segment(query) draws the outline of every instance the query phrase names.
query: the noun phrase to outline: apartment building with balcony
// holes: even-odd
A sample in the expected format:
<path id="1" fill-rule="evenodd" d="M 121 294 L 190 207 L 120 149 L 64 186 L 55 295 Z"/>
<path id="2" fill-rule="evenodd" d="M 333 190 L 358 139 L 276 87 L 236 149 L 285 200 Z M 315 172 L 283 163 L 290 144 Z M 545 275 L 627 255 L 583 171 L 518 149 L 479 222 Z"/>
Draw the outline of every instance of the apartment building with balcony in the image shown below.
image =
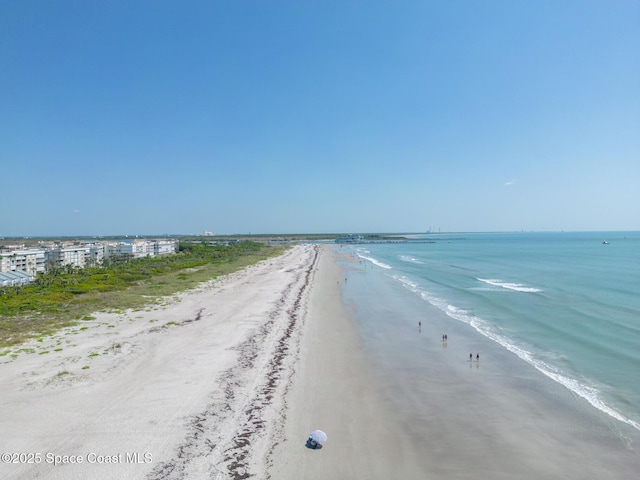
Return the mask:
<path id="1" fill-rule="evenodd" d="M 128 256 L 132 258 L 152 257 L 173 254 L 178 251 L 178 241 L 173 239 L 167 239 L 147 240 L 137 239 L 132 241 L 82 243 L 80 242 L 52 242 L 39 244 L 38 248 L 31 248 L 21 245 L 3 247 L 0 251 L 0 273 L 6 274 L 0 281 L 0 285 L 18 285 L 33 280 L 37 274 L 46 272 L 49 268 L 71 266 L 78 268 L 101 265 L 105 259 L 116 256 Z"/>
<path id="2" fill-rule="evenodd" d="M 105 247 L 104 254 L 105 258 L 110 258 L 116 256 L 122 256 L 126 255 L 135 258 L 152 257 L 177 253 L 178 249 L 178 241 L 170 239 L 161 239 L 159 240 L 140 240 L 113 242 L 105 243 Z"/>
<path id="3" fill-rule="evenodd" d="M 46 261 L 45 254 L 45 250 L 41 249 L 29 249 L 17 247 L 8 247 L 0 251 L 0 273 L 21 271 L 33 276 L 39 273 L 44 273 Z"/>
<path id="4" fill-rule="evenodd" d="M 178 252 L 178 243 L 176 240 L 166 239 L 154 240 L 154 255 L 157 256 L 167 255 L 174 254 Z"/>
<path id="5" fill-rule="evenodd" d="M 76 268 L 84 268 L 87 264 L 87 257 L 90 257 L 90 247 L 83 245 L 62 245 L 46 251 L 47 261 L 47 265 L 51 267 L 55 266 L 59 267 L 72 266 Z"/>

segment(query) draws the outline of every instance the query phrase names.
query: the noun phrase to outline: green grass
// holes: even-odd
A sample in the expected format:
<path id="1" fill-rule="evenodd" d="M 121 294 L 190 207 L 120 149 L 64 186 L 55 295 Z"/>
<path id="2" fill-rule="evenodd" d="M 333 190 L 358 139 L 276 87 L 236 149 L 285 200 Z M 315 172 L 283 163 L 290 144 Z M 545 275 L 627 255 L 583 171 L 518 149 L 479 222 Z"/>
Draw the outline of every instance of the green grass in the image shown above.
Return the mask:
<path id="1" fill-rule="evenodd" d="M 88 321 L 96 319 L 92 314 L 99 311 L 122 313 L 130 309 L 139 311 L 166 303 L 168 297 L 192 288 L 203 282 L 234 272 L 262 260 L 281 254 L 288 247 L 282 246 L 266 246 L 252 241 L 233 243 L 228 246 L 210 246 L 203 242 L 181 243 L 179 253 L 169 256 L 113 262 L 103 267 L 92 267 L 77 271 L 57 271 L 37 277 L 36 282 L 26 286 L 0 288 L 0 348 L 18 345 L 28 340 L 51 335 L 65 327 L 77 325 L 79 321 Z"/>

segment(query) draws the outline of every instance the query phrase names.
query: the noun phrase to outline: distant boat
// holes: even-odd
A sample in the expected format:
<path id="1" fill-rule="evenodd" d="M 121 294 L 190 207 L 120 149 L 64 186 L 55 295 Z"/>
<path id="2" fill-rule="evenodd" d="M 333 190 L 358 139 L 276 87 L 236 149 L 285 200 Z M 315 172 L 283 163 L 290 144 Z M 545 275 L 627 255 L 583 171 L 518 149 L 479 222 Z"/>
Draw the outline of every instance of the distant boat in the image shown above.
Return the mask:
<path id="1" fill-rule="evenodd" d="M 603 245 L 607 245 L 610 243 L 606 241 L 603 241 L 602 243 Z"/>

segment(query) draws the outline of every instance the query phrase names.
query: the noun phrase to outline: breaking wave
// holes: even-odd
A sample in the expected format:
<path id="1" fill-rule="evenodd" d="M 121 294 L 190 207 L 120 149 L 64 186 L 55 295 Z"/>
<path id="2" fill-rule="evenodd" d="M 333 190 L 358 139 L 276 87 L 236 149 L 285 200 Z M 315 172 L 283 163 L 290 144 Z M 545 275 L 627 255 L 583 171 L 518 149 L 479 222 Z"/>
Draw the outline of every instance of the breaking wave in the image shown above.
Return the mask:
<path id="1" fill-rule="evenodd" d="M 501 280 L 497 279 L 487 279 L 477 278 L 478 281 L 494 286 L 500 287 L 505 289 L 528 293 L 538 293 L 543 291 L 537 288 L 527 286 L 522 284 L 505 282 Z"/>
<path id="2" fill-rule="evenodd" d="M 469 325 L 484 336 L 497 343 L 523 360 L 551 379 L 562 385 L 578 396 L 585 400 L 594 407 L 608 415 L 622 422 L 640 430 L 640 423 L 628 418 L 602 400 L 599 389 L 584 379 L 579 379 L 540 359 L 525 347 L 496 331 L 488 322 L 466 310 L 452 305 L 446 300 L 438 297 L 425 290 L 416 283 L 404 276 L 394 275 L 393 278 L 401 283 L 409 290 L 417 294 L 424 300 L 445 313 L 449 317 Z M 541 290 L 524 287 L 518 287 L 527 289 L 521 291 L 532 292 Z M 509 288 L 500 283 L 502 288 Z M 490 281 L 478 279 L 487 283 Z"/>
<path id="3" fill-rule="evenodd" d="M 392 267 L 372 257 L 364 255 L 364 254 L 358 251 L 355 251 L 356 255 L 360 258 L 369 261 L 374 264 L 382 268 L 387 269 L 392 269 Z M 369 252 L 367 251 L 363 251 L 367 253 Z"/>

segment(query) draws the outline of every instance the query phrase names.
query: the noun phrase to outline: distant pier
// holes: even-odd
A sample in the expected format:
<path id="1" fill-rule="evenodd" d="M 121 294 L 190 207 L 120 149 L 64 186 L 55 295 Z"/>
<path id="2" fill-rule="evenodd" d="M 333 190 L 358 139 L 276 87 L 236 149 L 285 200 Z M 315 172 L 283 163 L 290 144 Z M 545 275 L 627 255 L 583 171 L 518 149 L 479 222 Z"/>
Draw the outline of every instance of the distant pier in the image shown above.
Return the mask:
<path id="1" fill-rule="evenodd" d="M 340 241 L 340 239 L 336 239 L 334 243 L 341 245 L 350 245 L 373 244 L 430 244 L 437 243 L 433 240 L 418 240 L 400 239 L 396 240 L 390 239 L 383 239 L 377 240 L 371 239 L 367 239 L 355 241 Z"/>

